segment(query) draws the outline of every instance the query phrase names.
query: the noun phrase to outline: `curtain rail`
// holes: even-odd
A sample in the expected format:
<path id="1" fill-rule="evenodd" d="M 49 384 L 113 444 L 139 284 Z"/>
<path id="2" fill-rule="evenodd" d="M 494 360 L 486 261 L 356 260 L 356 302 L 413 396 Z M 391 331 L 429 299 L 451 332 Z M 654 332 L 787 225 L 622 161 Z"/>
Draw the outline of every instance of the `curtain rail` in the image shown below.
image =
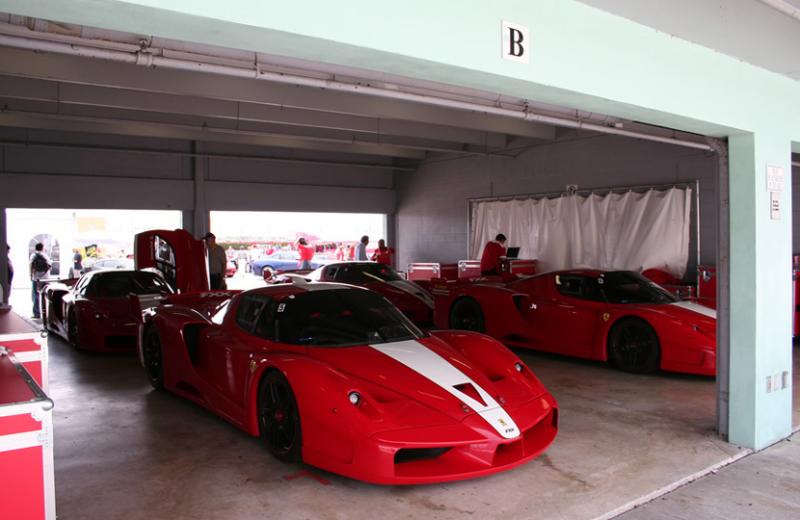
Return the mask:
<path id="1" fill-rule="evenodd" d="M 682 188 L 699 187 L 699 181 L 696 179 L 663 184 L 649 185 L 638 185 L 614 187 L 606 187 L 578 190 L 573 194 L 582 195 L 635 191 L 662 190 L 673 188 Z M 570 194 L 565 191 L 551 192 L 521 194 L 505 196 L 480 197 L 468 199 L 469 204 L 481 202 L 520 200 L 548 198 L 554 198 Z"/>

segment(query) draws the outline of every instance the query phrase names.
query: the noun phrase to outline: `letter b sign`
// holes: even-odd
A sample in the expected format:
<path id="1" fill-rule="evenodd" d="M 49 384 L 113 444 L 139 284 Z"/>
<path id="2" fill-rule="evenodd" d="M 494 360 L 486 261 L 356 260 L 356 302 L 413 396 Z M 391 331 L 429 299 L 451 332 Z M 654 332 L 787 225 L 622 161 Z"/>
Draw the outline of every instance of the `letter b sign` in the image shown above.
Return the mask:
<path id="1" fill-rule="evenodd" d="M 523 63 L 529 63 L 530 42 L 529 37 L 529 32 L 527 27 L 519 24 L 503 21 L 502 24 L 502 58 Z"/>

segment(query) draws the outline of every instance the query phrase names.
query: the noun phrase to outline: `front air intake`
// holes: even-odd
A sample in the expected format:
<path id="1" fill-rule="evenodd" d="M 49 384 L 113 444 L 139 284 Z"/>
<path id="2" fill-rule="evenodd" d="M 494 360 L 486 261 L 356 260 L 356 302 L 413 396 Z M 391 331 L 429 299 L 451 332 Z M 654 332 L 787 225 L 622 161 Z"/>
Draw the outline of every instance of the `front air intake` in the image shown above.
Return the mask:
<path id="1" fill-rule="evenodd" d="M 439 448 L 411 448 L 401 449 L 396 452 L 394 460 L 395 464 L 432 459 L 440 456 L 452 449 L 449 447 L 441 447 Z"/>

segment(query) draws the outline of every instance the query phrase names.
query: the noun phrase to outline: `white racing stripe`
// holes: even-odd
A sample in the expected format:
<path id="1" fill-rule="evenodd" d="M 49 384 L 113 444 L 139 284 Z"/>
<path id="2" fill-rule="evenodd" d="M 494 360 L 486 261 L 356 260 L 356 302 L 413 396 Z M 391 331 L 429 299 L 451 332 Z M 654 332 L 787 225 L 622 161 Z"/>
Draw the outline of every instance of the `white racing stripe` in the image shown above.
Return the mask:
<path id="1" fill-rule="evenodd" d="M 371 347 L 392 358 L 425 377 L 438 385 L 477 413 L 504 438 L 511 439 L 518 437 L 520 433 L 519 429 L 513 420 L 503 408 L 480 386 L 442 357 L 415 340 L 404 341 L 373 345 Z M 485 405 L 455 388 L 464 384 L 471 384 L 485 403 Z"/>
<path id="2" fill-rule="evenodd" d="M 670 304 L 672 305 L 686 309 L 703 315 L 711 318 L 716 319 L 716 311 L 710 308 L 693 302 L 687 301 L 681 301 Z"/>

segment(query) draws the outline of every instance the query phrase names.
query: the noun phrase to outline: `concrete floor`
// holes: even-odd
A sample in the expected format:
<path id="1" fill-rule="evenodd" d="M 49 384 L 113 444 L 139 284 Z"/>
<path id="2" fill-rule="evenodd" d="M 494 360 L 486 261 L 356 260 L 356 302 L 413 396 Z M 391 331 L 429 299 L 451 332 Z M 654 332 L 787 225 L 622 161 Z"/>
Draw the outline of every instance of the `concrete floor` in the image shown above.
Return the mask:
<path id="1" fill-rule="evenodd" d="M 700 518 L 710 520 L 754 519 L 763 520 L 784 520 L 800 518 L 800 434 L 796 434 L 789 439 L 740 461 L 621 516 L 618 520 L 692 520 Z"/>
<path id="2" fill-rule="evenodd" d="M 546 454 L 523 467 L 487 478 L 451 484 L 410 487 L 384 487 L 368 485 L 298 465 L 285 465 L 273 460 L 259 442 L 200 408 L 171 394 L 152 391 L 134 355 L 106 356 L 77 353 L 58 338 L 50 337 L 52 395 L 54 402 L 57 510 L 59 519 L 225 519 L 275 518 L 370 519 L 379 514 L 384 518 L 521 518 L 584 519 L 610 517 L 629 508 L 631 504 L 683 478 L 741 455 L 745 452 L 718 439 L 714 433 L 714 381 L 707 378 L 665 374 L 646 376 L 623 374 L 604 365 L 532 353 L 520 353 L 560 402 L 560 434 Z"/>

